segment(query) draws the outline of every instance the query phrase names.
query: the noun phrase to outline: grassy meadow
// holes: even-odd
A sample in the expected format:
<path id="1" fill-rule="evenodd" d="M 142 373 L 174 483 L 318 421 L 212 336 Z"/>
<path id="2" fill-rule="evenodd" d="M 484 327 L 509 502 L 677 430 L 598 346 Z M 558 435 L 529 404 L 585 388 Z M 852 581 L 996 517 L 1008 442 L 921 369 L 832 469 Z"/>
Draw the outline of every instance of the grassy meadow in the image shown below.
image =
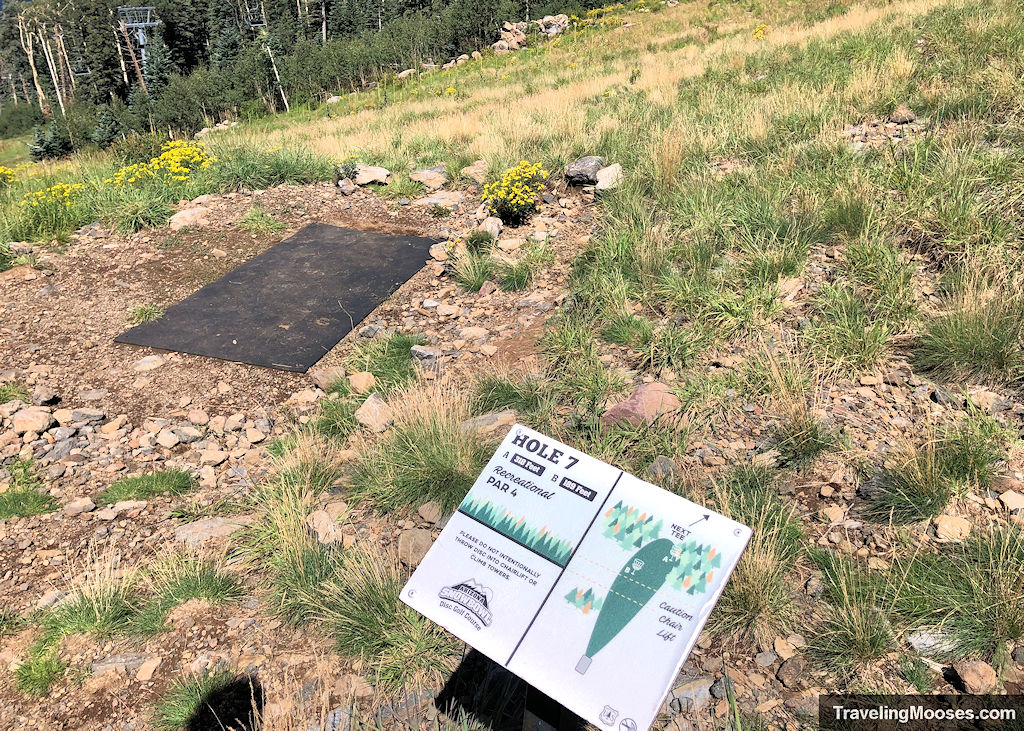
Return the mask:
<path id="1" fill-rule="evenodd" d="M 910 692 L 939 684 L 938 664 L 979 658 L 1007 677 L 1011 649 L 1024 641 L 1024 536 L 1019 522 L 985 503 L 986 492 L 1014 461 L 1019 445 L 1013 425 L 964 399 L 902 428 L 900 448 L 864 447 L 838 419 L 830 392 L 878 383 L 893 370 L 955 394 L 979 387 L 1017 396 L 1024 376 L 1024 298 L 1020 291 L 1024 187 L 1024 6 L 1011 0 L 910 0 L 893 3 L 765 0 L 757 3 L 698 2 L 610 9 L 551 43 L 382 86 L 319 109 L 305 109 L 213 134 L 199 149 L 212 161 L 172 183 L 119 186 L 104 182 L 145 155 L 110 152 L 26 169 L 0 195 L 0 226 L 11 240 L 59 240 L 98 216 L 128 231 L 165 221 L 172 203 L 199 193 L 329 179 L 334 161 L 353 157 L 397 171 L 444 163 L 452 177 L 477 158 L 489 162 L 492 179 L 521 160 L 540 163 L 557 178 L 566 164 L 587 153 L 623 164 L 625 183 L 597 200 L 597 229 L 572 263 L 570 295 L 545 327 L 539 367 L 527 372 L 494 369 L 466 380 L 420 379 L 408 353 L 420 341 L 407 333 L 359 344 L 345 365 L 371 374 L 395 414 L 393 427 L 379 436 L 361 430 L 353 414 L 365 398 L 342 380 L 332 388 L 319 414 L 271 446 L 274 474 L 256 487 L 241 554 L 281 618 L 323 632 L 386 698 L 418 684 L 436 688 L 460 659 L 461 645 L 397 600 L 406 572 L 391 550 L 318 542 L 305 520 L 330 490 L 388 520 L 401 520 L 429 500 L 454 509 L 486 461 L 495 441 L 458 429 L 471 416 L 511 407 L 520 421 L 754 526 L 754 537 L 706 629 L 715 652 L 746 658 L 793 634 L 803 635 L 815 683 L 837 691 Z M 62 672 L 52 647 L 71 625 L 96 633 L 160 631 L 168 608 L 193 595 L 231 602 L 239 588 L 206 557 L 180 556 L 122 589 L 86 587 L 82 602 L 40 618 L 45 633 L 16 681 L 27 693 L 40 693 Z M 856 490 L 852 516 L 875 535 L 872 551 L 845 551 L 827 537 L 835 520 L 800 508 L 788 487 L 828 485 L 817 468 L 844 471 Z M 602 427 L 601 414 L 643 377 L 669 382 L 689 413 L 688 426 Z M 646 469 L 658 455 L 678 457 L 733 430 L 741 413 L 761 415 L 753 451 L 671 476 L 651 477 Z M 888 117 L 902 103 L 915 111 L 920 132 L 855 149 L 847 127 Z M 192 489 L 187 475 L 137 477 L 110 487 L 105 501 Z M 59 183 L 84 185 L 53 218 L 32 218 L 19 201 Z M 964 541 L 937 544 L 923 539 L 933 518 L 951 511 L 972 515 L 973 531 Z M 945 640 L 935 658 L 920 658 L 907 638 L 926 630 Z M 465 290 L 479 289 L 481 260 L 471 252 L 456 273 Z M 172 726 L 193 688 L 176 688 L 159 716 Z M 405 196 L 419 188 L 398 175 L 382 195 Z M 528 285 L 527 274 L 506 271 L 508 290 Z M 271 225 L 256 211 L 245 224 L 258 232 Z M 3 515 L 21 509 L 0 495 Z M 967 514 L 972 495 L 987 512 Z"/>

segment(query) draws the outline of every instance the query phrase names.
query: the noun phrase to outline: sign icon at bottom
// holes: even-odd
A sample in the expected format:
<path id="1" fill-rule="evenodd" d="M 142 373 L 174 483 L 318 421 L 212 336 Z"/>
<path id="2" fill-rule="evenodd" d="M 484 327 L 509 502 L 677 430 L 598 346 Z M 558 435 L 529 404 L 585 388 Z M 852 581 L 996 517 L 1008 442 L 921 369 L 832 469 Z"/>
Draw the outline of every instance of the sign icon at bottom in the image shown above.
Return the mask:
<path id="1" fill-rule="evenodd" d="M 601 722 L 609 726 L 613 724 L 618 716 L 618 711 L 610 706 L 605 705 L 599 716 Z"/>
<path id="2" fill-rule="evenodd" d="M 637 725 L 635 721 L 631 718 L 625 718 L 620 722 L 619 727 L 620 731 L 637 731 Z"/>

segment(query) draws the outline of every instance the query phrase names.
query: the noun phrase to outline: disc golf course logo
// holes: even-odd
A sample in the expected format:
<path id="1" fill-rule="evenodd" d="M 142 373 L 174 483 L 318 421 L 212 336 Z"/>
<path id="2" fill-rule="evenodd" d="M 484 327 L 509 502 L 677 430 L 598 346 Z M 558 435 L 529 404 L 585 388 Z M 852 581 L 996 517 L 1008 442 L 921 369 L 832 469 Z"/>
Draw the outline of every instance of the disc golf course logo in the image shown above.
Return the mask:
<path id="1" fill-rule="evenodd" d="M 471 578 L 453 585 L 442 587 L 439 593 L 440 603 L 442 607 L 449 609 L 464 617 L 479 630 L 483 626 L 490 626 L 493 620 L 493 615 L 490 605 L 493 599 L 493 592 Z"/>

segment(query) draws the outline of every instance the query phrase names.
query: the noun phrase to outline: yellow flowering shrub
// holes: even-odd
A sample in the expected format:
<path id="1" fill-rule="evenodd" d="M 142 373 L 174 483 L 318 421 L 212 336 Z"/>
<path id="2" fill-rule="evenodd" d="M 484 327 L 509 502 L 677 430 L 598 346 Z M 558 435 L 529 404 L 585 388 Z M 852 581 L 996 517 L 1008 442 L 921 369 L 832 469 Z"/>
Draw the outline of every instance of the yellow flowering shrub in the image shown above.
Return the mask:
<path id="1" fill-rule="evenodd" d="M 90 209 L 85 198 L 86 186 L 80 183 L 58 183 L 45 189 L 26 193 L 19 202 L 19 215 L 11 222 L 8 233 L 13 239 L 24 240 L 36 240 L 48 236 L 55 236 L 62 232 L 73 229 L 88 222 Z"/>
<path id="2" fill-rule="evenodd" d="M 0 188 L 7 188 L 15 181 L 16 175 L 14 170 L 5 166 L 0 166 Z"/>
<path id="3" fill-rule="evenodd" d="M 531 164 L 525 160 L 504 172 L 500 179 L 484 187 L 482 197 L 489 209 L 505 223 L 516 224 L 525 220 L 536 207 L 538 194 L 542 191 L 549 173 L 542 169 L 541 163 Z"/>
<path id="4" fill-rule="evenodd" d="M 118 187 L 132 186 L 152 181 L 173 185 L 189 181 L 191 175 L 195 170 L 207 168 L 217 160 L 206 153 L 201 146 L 194 142 L 178 141 L 169 141 L 162 146 L 160 155 L 151 159 L 148 163 L 138 163 L 123 167 L 103 182 Z"/>
<path id="5" fill-rule="evenodd" d="M 752 33 L 752 38 L 756 40 L 764 40 L 767 36 L 769 28 L 766 24 L 758 24 L 754 29 Z"/>

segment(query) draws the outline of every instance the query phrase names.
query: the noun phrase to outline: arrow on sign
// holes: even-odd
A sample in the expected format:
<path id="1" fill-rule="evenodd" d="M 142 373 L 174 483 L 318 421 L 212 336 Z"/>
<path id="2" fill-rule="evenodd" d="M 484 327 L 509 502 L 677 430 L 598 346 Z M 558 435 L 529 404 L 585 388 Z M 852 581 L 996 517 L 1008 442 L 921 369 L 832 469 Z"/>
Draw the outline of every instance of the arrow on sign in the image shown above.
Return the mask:
<path id="1" fill-rule="evenodd" d="M 690 524 L 688 527 L 691 527 L 695 525 L 700 522 L 709 520 L 710 516 L 709 514 L 705 514 L 699 519 Z"/>

